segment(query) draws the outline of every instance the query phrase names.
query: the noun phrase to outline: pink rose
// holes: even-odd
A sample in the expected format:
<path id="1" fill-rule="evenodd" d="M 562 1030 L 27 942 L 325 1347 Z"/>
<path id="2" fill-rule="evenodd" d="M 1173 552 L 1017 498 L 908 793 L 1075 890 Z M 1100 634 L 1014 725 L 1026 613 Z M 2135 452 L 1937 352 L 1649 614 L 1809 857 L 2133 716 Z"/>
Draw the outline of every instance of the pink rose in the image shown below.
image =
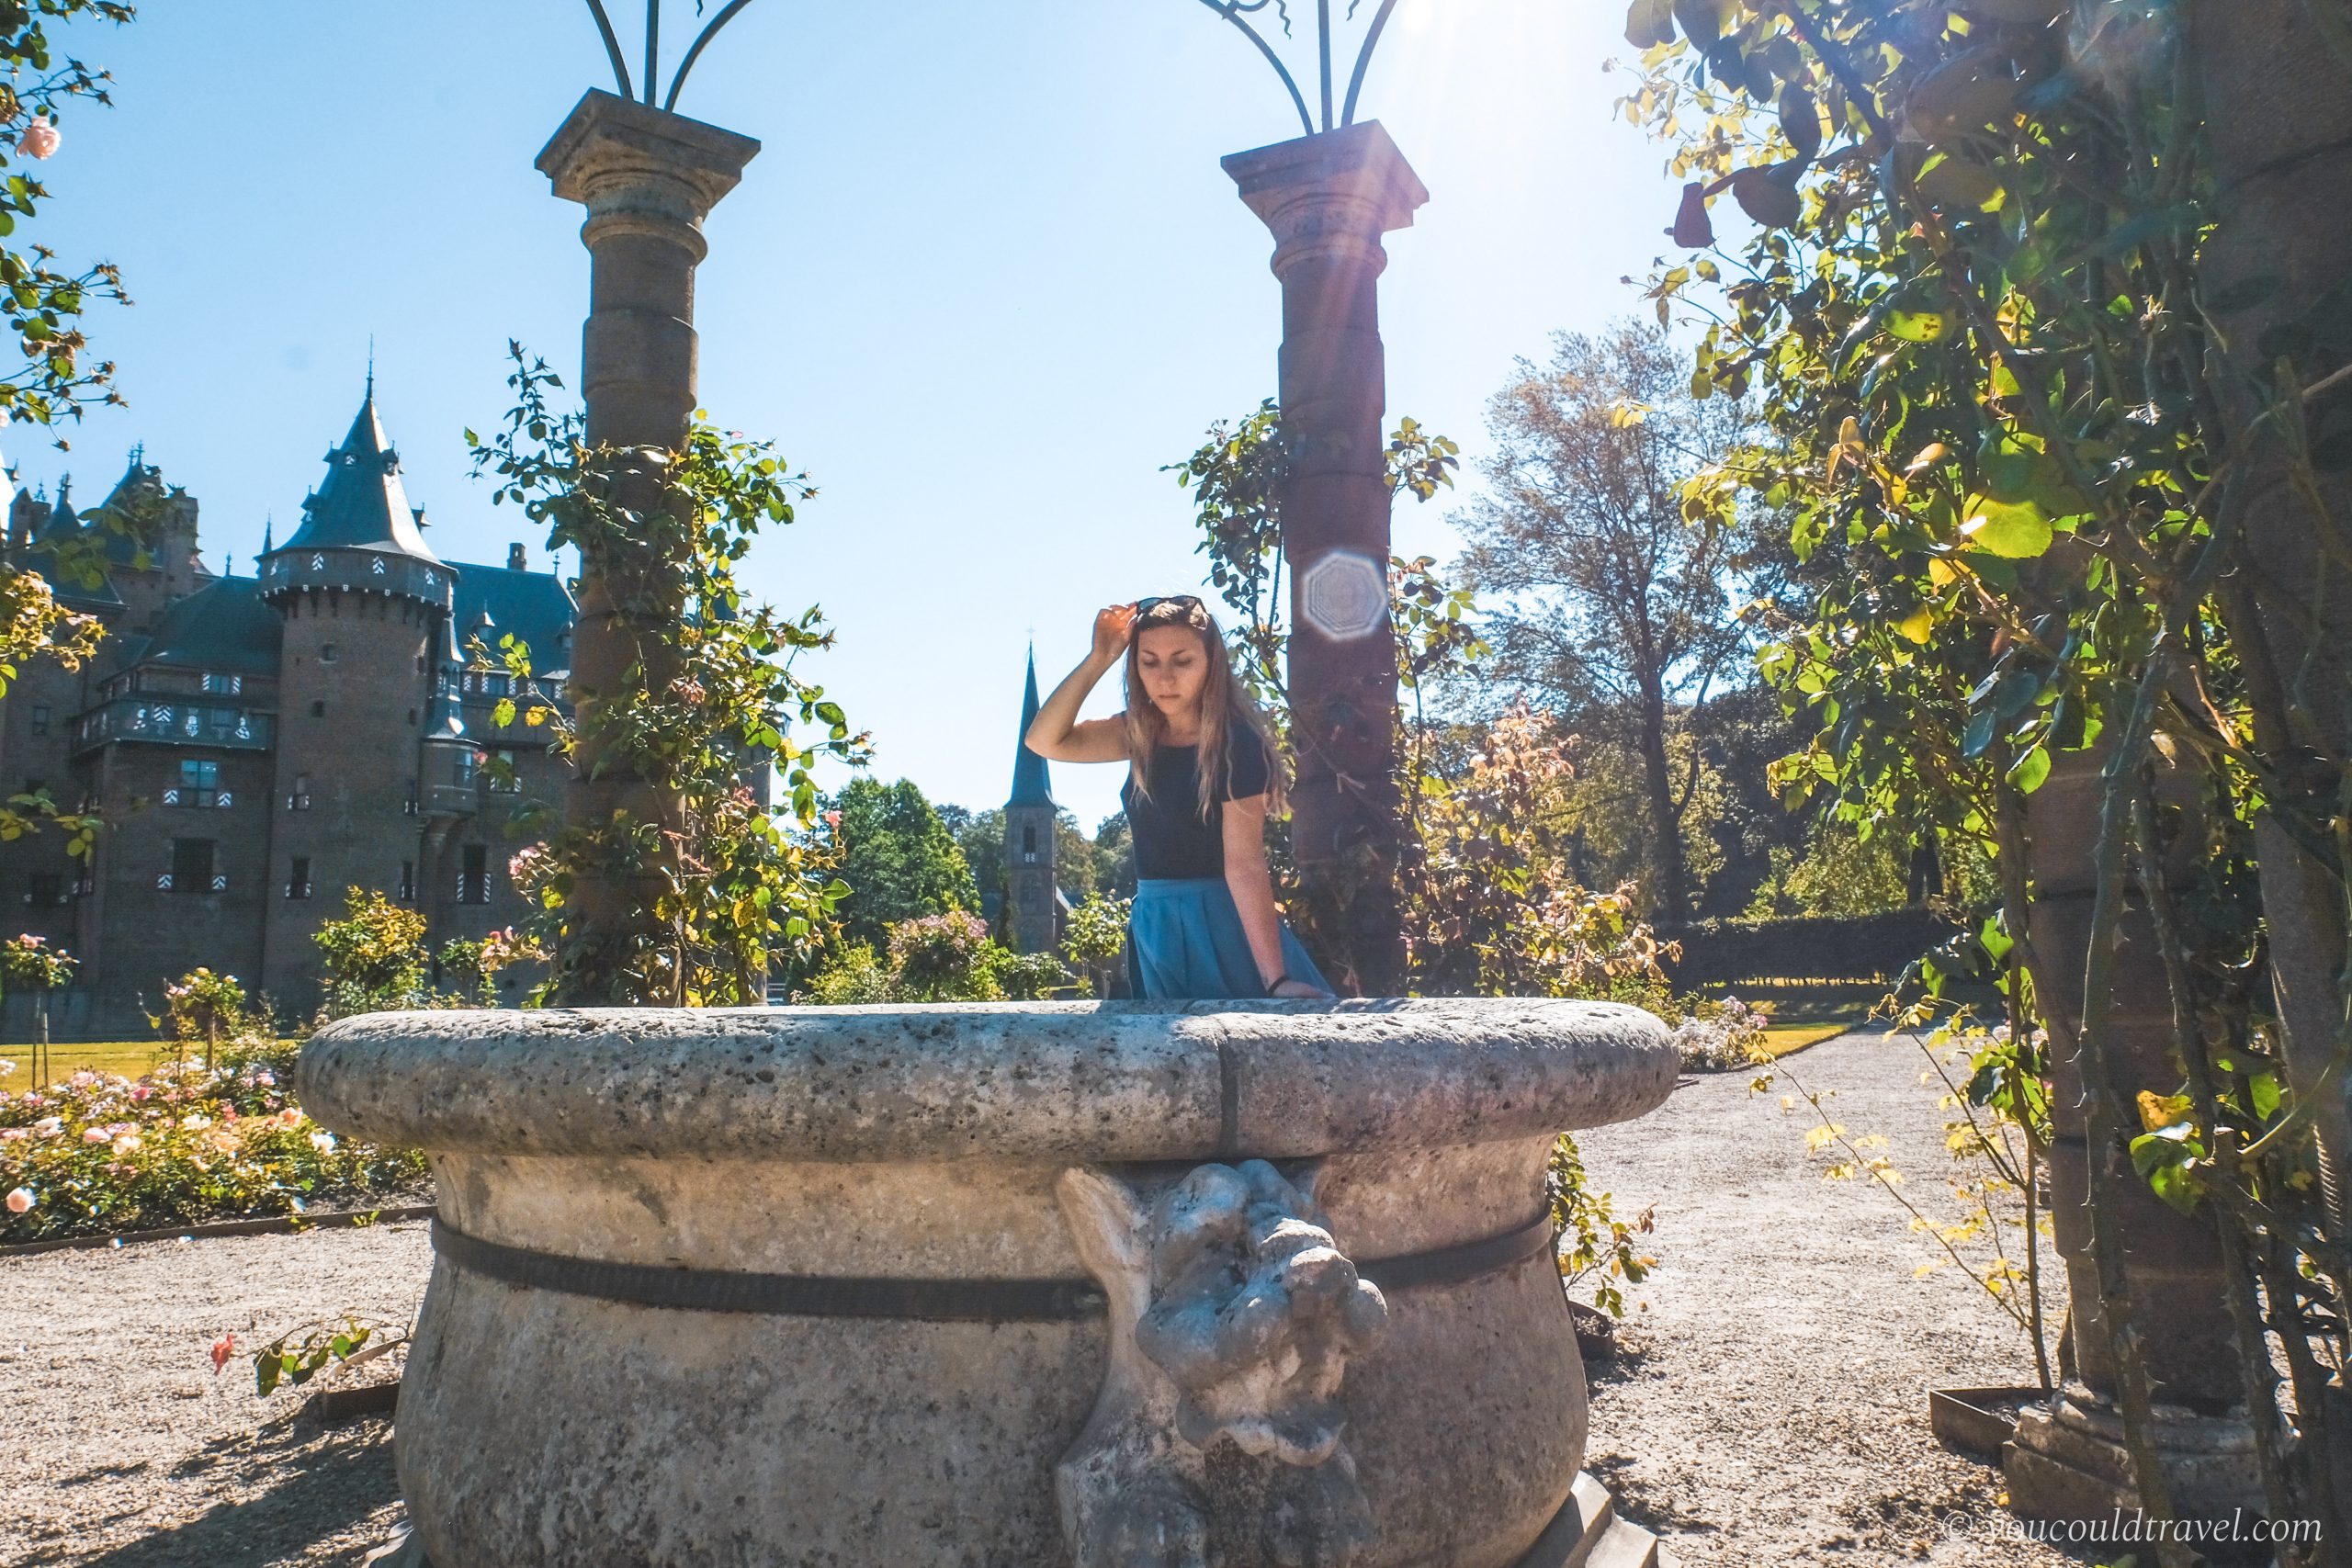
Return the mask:
<path id="1" fill-rule="evenodd" d="M 6 1208 L 11 1213 L 21 1214 L 29 1211 L 36 1202 L 35 1195 L 28 1189 L 19 1187 L 7 1193 L 6 1200 Z"/>

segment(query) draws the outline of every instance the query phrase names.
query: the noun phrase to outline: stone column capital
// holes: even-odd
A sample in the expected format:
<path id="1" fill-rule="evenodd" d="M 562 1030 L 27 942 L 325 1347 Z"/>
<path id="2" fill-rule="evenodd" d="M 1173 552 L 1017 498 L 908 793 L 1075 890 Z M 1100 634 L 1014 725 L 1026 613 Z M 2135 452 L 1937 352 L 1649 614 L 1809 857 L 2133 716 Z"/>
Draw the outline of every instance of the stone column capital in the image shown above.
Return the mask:
<path id="1" fill-rule="evenodd" d="M 745 165 L 762 148 L 757 140 L 594 88 L 585 95 L 536 160 L 535 167 L 548 176 L 556 197 L 582 203 L 590 212 L 584 237 L 592 247 L 609 231 L 652 232 L 686 243 L 701 259 L 700 220 L 739 182 Z"/>
<path id="2" fill-rule="evenodd" d="M 1242 200 L 1272 231 L 1278 243 L 1272 265 L 1278 276 L 1307 257 L 1359 260 L 1385 265 L 1380 236 L 1412 223 L 1416 210 L 1430 198 L 1427 189 L 1377 119 L 1229 155 L 1220 164 L 1238 185 Z"/>

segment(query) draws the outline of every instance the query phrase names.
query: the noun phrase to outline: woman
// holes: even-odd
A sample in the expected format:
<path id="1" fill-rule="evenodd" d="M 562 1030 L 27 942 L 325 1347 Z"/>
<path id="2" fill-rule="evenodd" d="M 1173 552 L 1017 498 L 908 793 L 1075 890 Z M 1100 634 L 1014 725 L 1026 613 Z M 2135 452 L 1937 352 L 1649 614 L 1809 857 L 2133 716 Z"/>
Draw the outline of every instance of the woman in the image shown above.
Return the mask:
<path id="1" fill-rule="evenodd" d="M 1128 946 L 1129 972 L 1139 998 L 1328 998 L 1330 987 L 1279 916 L 1265 860 L 1263 832 L 1267 811 L 1281 801 L 1282 770 L 1260 715 L 1233 673 L 1220 631 L 1198 598 L 1180 594 L 1103 608 L 1095 618 L 1091 652 L 1054 691 L 1025 736 L 1030 750 L 1067 763 L 1127 761 L 1131 771 L 1121 794 L 1129 822 L 1137 881 Z M 1077 715 L 1094 684 L 1124 657 L 1126 705 L 1116 717 L 1080 722 Z"/>

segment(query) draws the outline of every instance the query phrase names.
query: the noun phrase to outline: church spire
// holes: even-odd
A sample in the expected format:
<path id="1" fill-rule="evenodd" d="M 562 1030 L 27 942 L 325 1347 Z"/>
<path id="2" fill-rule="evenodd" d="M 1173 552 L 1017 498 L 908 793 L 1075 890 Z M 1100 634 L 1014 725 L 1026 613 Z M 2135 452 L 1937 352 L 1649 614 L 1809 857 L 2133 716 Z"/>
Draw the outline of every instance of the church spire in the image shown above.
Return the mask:
<path id="1" fill-rule="evenodd" d="M 1036 806 L 1054 810 L 1047 760 L 1028 747 L 1024 738 L 1038 715 L 1040 705 L 1033 644 L 1029 651 L 1025 690 L 1019 735 L 1016 740 L 1016 761 L 1008 808 Z"/>

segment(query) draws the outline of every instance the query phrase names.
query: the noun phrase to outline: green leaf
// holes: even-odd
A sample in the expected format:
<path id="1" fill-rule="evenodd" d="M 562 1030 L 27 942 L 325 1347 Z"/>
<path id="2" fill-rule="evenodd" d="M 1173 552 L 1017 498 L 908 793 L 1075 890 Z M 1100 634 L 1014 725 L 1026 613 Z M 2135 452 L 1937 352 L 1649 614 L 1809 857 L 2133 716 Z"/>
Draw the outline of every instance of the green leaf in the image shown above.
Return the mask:
<path id="1" fill-rule="evenodd" d="M 1653 47 L 1672 43 L 1675 38 L 1672 0 L 1634 0 L 1628 10 L 1625 27 L 1625 39 L 1634 49 L 1645 51 Z"/>
<path id="2" fill-rule="evenodd" d="M 1976 713 L 1964 732 L 1962 748 L 1963 756 L 1972 759 L 1981 756 L 1990 745 L 1999 717 L 1990 707 Z"/>
<path id="3" fill-rule="evenodd" d="M 2052 762 L 2047 748 L 2037 745 L 2017 760 L 2007 775 L 2008 782 L 2024 793 L 2030 794 L 2041 786 L 2051 772 Z"/>
<path id="4" fill-rule="evenodd" d="M 1961 533 L 1973 549 L 2008 559 L 2036 558 L 2048 551 L 2055 534 L 2051 519 L 2033 501 L 2007 503 L 1987 499 L 1979 505 L 1973 515 L 1962 525 Z"/>
<path id="5" fill-rule="evenodd" d="M 2250 1098 L 2256 1115 L 2266 1122 L 2278 1113 L 2282 1102 L 2282 1092 L 2276 1075 L 2267 1071 L 2253 1075 L 2249 1080 Z"/>
<path id="6" fill-rule="evenodd" d="M 2014 947 L 2014 940 L 2001 923 L 1998 914 L 1986 917 L 1978 933 L 1978 940 L 1988 954 L 1996 962 L 2006 957 Z"/>

